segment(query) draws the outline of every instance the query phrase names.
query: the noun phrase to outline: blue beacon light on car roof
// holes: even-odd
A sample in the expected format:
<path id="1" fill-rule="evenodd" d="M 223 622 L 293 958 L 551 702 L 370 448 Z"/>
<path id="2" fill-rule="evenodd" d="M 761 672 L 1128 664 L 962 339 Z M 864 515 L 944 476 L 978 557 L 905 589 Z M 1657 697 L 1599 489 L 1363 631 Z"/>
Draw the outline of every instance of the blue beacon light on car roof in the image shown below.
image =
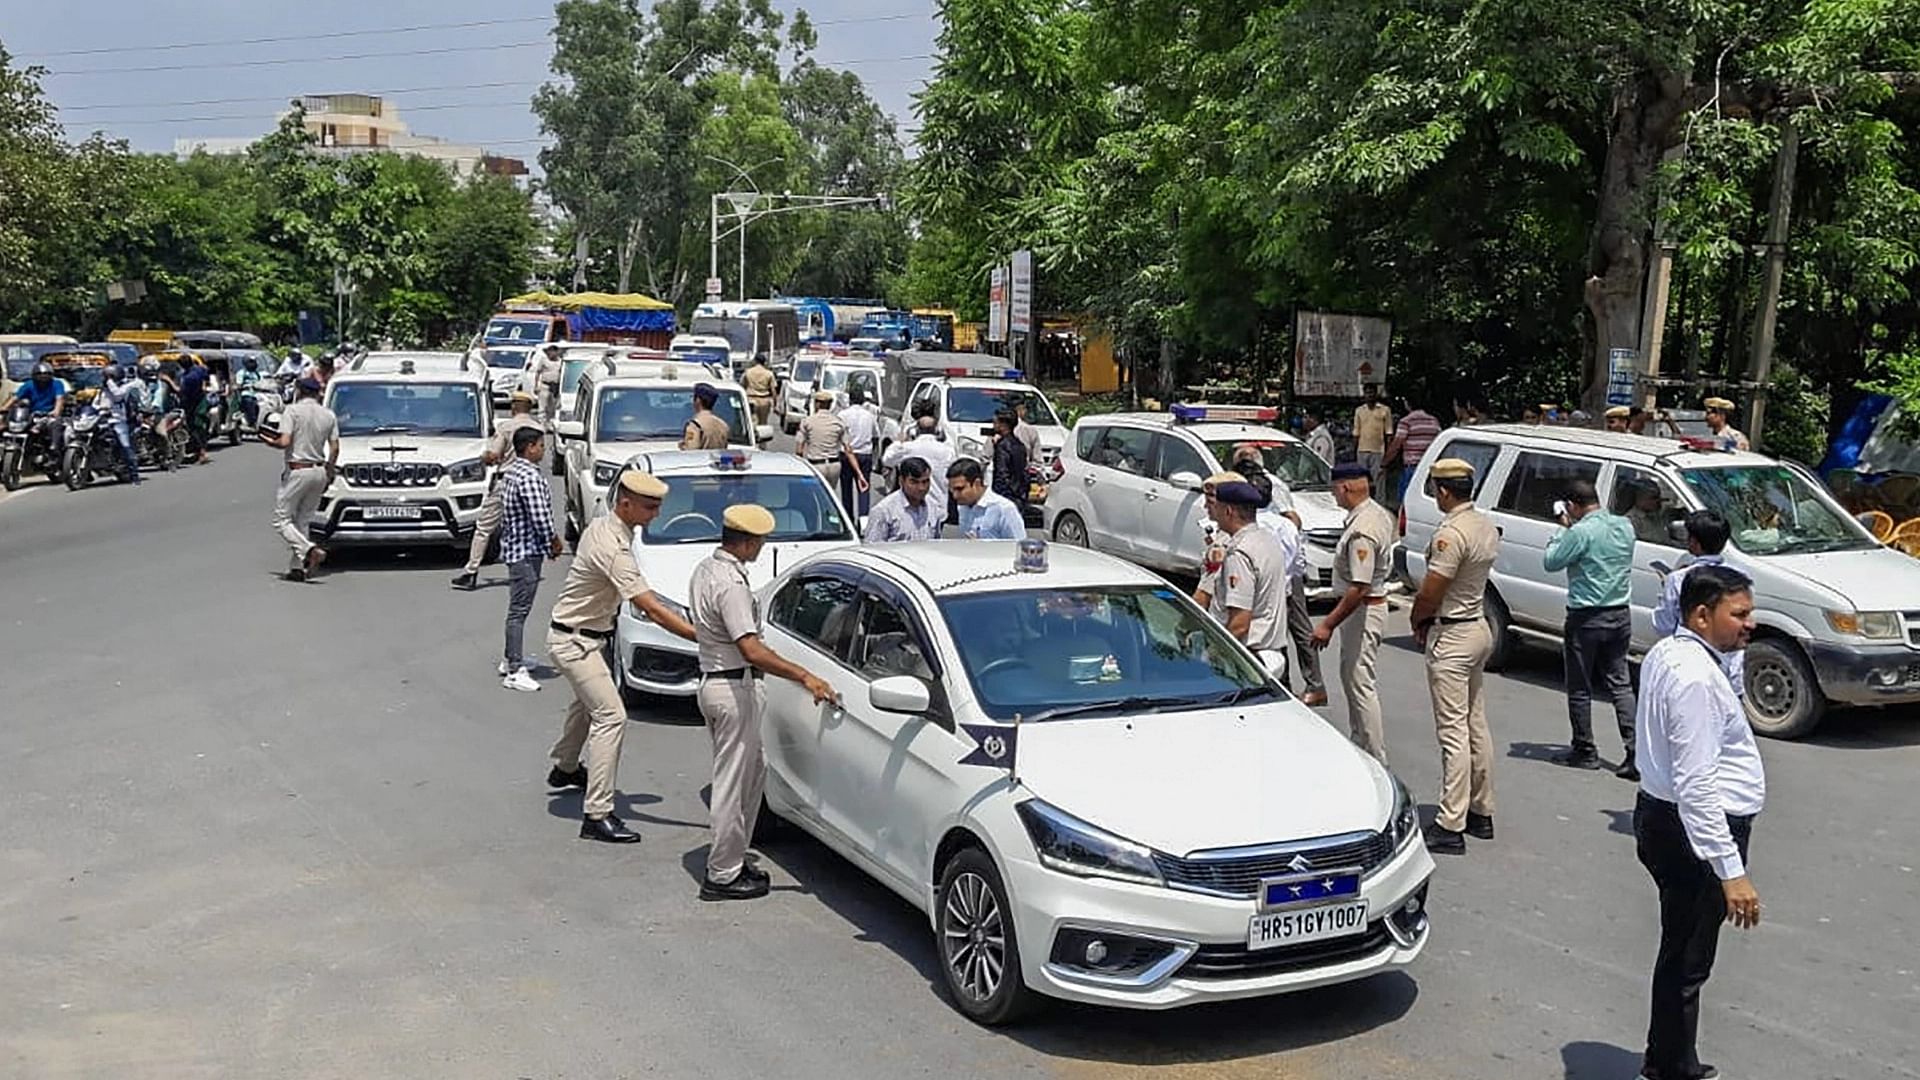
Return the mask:
<path id="1" fill-rule="evenodd" d="M 724 470 L 743 471 L 747 470 L 750 465 L 749 455 L 744 450 L 730 449 L 716 452 L 712 458 L 712 463 L 716 469 Z"/>
<path id="2" fill-rule="evenodd" d="M 1176 421 L 1183 423 L 1214 422 L 1235 422 L 1250 423 L 1271 422 L 1278 418 L 1278 409 L 1274 407 L 1235 405 L 1216 405 L 1174 404 L 1169 410 Z"/>

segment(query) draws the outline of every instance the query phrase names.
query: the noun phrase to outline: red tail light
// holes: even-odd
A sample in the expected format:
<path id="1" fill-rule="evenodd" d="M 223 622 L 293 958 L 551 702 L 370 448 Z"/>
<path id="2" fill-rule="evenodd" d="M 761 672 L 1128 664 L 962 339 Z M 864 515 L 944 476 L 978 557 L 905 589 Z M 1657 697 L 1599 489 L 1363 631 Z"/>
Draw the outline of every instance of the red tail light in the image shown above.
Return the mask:
<path id="1" fill-rule="evenodd" d="M 1398 512 L 1397 526 L 1399 535 L 1405 537 L 1407 530 L 1407 515 L 1404 501 Z"/>

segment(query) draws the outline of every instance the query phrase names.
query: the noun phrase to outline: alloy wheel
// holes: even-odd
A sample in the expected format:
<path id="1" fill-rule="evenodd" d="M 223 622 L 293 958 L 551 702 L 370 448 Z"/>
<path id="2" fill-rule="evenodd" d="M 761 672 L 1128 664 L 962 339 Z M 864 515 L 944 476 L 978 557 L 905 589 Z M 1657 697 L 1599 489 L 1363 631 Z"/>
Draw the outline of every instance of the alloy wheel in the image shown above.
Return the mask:
<path id="1" fill-rule="evenodd" d="M 957 876 L 947 894 L 942 927 L 943 950 L 955 985 L 976 1002 L 987 1002 L 997 992 L 1005 972 L 1006 958 L 1005 928 L 999 905 L 988 882 L 978 874 L 968 871 Z"/>

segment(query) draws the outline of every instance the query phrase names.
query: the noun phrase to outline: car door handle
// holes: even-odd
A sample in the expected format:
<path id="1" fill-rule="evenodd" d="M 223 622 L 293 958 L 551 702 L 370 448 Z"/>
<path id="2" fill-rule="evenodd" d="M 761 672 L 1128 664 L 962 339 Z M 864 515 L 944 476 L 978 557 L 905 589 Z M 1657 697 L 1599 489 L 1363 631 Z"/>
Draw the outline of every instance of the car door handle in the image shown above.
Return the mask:
<path id="1" fill-rule="evenodd" d="M 1083 477 L 1082 480 L 1084 486 L 1089 487 L 1095 486 L 1097 479 L 1093 476 L 1089 475 Z"/>
<path id="2" fill-rule="evenodd" d="M 1148 489 L 1144 494 L 1144 499 L 1147 501 L 1156 501 L 1160 496 L 1152 489 Z"/>

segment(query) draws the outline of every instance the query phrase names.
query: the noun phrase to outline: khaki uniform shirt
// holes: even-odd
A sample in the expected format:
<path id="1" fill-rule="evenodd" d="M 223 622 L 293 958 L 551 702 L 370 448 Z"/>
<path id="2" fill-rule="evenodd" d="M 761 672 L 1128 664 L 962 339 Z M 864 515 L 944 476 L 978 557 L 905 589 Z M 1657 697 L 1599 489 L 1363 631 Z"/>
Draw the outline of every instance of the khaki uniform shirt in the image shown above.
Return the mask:
<path id="1" fill-rule="evenodd" d="M 1253 650 L 1276 650 L 1284 647 L 1286 626 L 1286 588 L 1288 569 L 1279 540 L 1269 529 L 1250 523 L 1236 532 L 1228 543 L 1223 563 L 1212 577 L 1209 593 L 1209 613 L 1224 626 L 1230 609 L 1248 610 L 1252 616 L 1245 644 Z"/>
<path id="2" fill-rule="evenodd" d="M 775 393 L 777 378 L 770 368 L 758 364 L 748 368 L 741 380 L 748 397 L 771 398 Z"/>
<path id="3" fill-rule="evenodd" d="M 1498 554 L 1500 535 L 1492 521 L 1472 503 L 1468 502 L 1455 507 L 1443 520 L 1430 541 L 1427 551 L 1427 564 L 1430 571 L 1449 578 L 1450 582 L 1435 611 L 1437 617 L 1447 619 L 1469 619 L 1481 617 L 1483 599 L 1487 581 Z"/>
<path id="4" fill-rule="evenodd" d="M 1392 425 L 1391 411 L 1384 403 L 1372 406 L 1362 405 L 1355 410 L 1353 430 L 1356 440 L 1356 451 L 1366 453 L 1383 453 Z"/>
<path id="5" fill-rule="evenodd" d="M 845 424 L 834 413 L 821 411 L 810 414 L 801 422 L 798 434 L 798 447 L 809 462 L 840 461 L 842 448 L 846 433 Z"/>
<path id="6" fill-rule="evenodd" d="M 710 411 L 697 411 L 687 424 L 680 445 L 681 450 L 723 449 L 728 446 L 729 430 L 727 423 Z"/>
<path id="7" fill-rule="evenodd" d="M 1333 585 L 1336 592 L 1343 591 L 1354 584 L 1366 584 L 1368 597 L 1384 597 L 1387 593 L 1389 552 L 1397 526 L 1393 517 L 1375 501 L 1368 499 L 1349 512 L 1336 552 L 1333 570 Z"/>
<path id="8" fill-rule="evenodd" d="M 489 451 L 499 460 L 504 461 L 513 455 L 512 442 L 515 432 L 522 427 L 543 428 L 542 424 L 531 415 L 510 415 L 497 422 L 495 430 L 488 447 Z"/>
<path id="9" fill-rule="evenodd" d="M 749 666 L 736 644 L 743 636 L 760 634 L 761 630 L 758 602 L 749 584 L 746 568 L 733 553 L 717 548 L 709 557 L 698 564 L 690 580 L 690 620 L 695 630 L 699 669 L 704 673 L 728 671 Z"/>
<path id="10" fill-rule="evenodd" d="M 552 610 L 551 620 L 579 629 L 602 631 L 611 629 L 620 603 L 651 589 L 632 555 L 633 529 L 610 510 L 589 524 L 579 540 L 570 569 Z"/>
<path id="11" fill-rule="evenodd" d="M 325 406 L 310 400 L 300 400 L 284 410 L 281 419 L 281 431 L 291 437 L 284 453 L 286 463 L 306 463 L 325 464 L 329 459 L 329 443 L 338 437 L 338 423 L 335 414 Z"/>

